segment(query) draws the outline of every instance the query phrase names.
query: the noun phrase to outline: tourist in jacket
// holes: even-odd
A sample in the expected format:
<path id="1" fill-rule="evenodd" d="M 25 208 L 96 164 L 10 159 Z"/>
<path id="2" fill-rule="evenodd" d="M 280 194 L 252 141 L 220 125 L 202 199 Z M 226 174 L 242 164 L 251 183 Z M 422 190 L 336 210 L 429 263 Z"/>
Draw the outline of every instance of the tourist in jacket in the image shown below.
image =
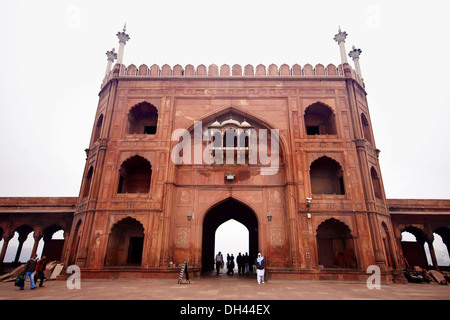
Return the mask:
<path id="1" fill-rule="evenodd" d="M 42 287 L 44 282 L 45 278 L 44 272 L 46 268 L 46 257 L 44 256 L 37 262 L 35 272 L 36 270 L 35 279 L 35 283 L 37 283 L 37 280 L 40 279 L 40 282 L 39 287 Z"/>
<path id="2" fill-rule="evenodd" d="M 25 282 L 28 276 L 30 279 L 31 287 L 31 291 L 35 289 L 35 284 L 33 275 L 35 271 L 37 261 L 37 257 L 35 253 L 27 262 L 24 271 L 24 279 L 23 286 L 20 287 L 20 290 L 24 290 Z"/>

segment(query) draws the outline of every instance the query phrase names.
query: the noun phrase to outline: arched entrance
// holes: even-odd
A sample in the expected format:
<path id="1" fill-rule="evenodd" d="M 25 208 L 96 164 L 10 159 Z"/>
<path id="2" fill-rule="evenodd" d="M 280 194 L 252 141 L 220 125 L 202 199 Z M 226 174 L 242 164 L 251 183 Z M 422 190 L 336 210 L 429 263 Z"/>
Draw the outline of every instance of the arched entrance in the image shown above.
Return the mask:
<path id="1" fill-rule="evenodd" d="M 319 225 L 316 236 L 318 248 L 319 264 L 326 268 L 357 268 L 357 265 L 354 250 L 353 238 L 350 230 L 346 224 L 334 218 L 330 218 Z"/>
<path id="2" fill-rule="evenodd" d="M 225 222 L 231 219 L 233 219 L 243 224 L 249 231 L 249 257 L 256 257 L 258 250 L 258 223 L 257 218 L 253 210 L 244 204 L 232 198 L 230 198 L 213 207 L 205 216 L 203 223 L 202 254 L 202 272 L 214 270 L 214 258 L 216 253 L 214 252 L 215 242 L 215 232 L 218 227 Z"/>
<path id="3" fill-rule="evenodd" d="M 112 228 L 109 236 L 107 250 L 105 260 L 105 266 L 117 266 L 134 265 L 136 266 L 141 265 L 144 239 L 144 229 L 141 223 L 130 217 L 128 217 L 116 223 Z"/>

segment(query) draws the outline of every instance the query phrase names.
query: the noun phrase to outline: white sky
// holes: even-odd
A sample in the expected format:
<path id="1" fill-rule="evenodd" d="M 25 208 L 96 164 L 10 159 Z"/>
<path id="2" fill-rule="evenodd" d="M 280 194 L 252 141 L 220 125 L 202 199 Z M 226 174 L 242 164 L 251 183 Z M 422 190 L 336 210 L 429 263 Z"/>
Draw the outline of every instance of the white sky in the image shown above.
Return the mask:
<path id="1" fill-rule="evenodd" d="M 118 46 L 116 35 L 127 21 L 127 32 L 131 38 L 125 49 L 124 64 L 194 65 L 225 64 L 295 64 L 340 63 L 339 47 L 333 39 L 339 24 L 348 34 L 346 45 L 348 52 L 353 44 L 363 50 L 360 61 L 366 87 L 376 143 L 381 152 L 380 158 L 383 179 L 388 198 L 450 198 L 450 171 L 448 167 L 450 155 L 450 65 L 449 60 L 450 0 L 418 1 L 313 1 L 309 2 L 280 0 L 274 1 L 229 0 L 225 1 L 132 1 L 65 1 L 12 1 L 0 0 L 0 27 L 3 33 L 0 50 L 2 64 L 0 75 L 0 196 L 77 196 L 85 163 L 84 149 L 88 147 L 98 100 L 98 94 L 106 65 L 106 51 Z"/>
<path id="2" fill-rule="evenodd" d="M 228 253 L 233 254 L 236 259 L 240 251 L 243 256 L 247 252 L 249 252 L 249 231 L 244 225 L 233 219 L 231 219 L 217 228 L 215 236 L 215 254 L 221 251 L 224 257 L 225 261 Z"/>

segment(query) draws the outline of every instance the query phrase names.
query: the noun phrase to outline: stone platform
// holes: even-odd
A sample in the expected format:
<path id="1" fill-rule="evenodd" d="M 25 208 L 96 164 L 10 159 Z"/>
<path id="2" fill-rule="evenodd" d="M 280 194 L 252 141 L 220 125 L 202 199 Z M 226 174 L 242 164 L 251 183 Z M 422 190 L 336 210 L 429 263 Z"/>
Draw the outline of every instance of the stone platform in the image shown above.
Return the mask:
<path id="1" fill-rule="evenodd" d="M 268 280 L 263 284 L 257 285 L 256 277 L 239 275 L 227 276 L 223 270 L 220 275 L 212 274 L 191 280 L 189 285 L 184 278 L 182 284 L 177 284 L 178 278 L 170 279 L 153 279 L 135 280 L 131 279 L 103 280 L 81 279 L 81 290 L 71 290 L 67 288 L 66 281 L 61 280 L 45 282 L 44 287 L 30 290 L 30 284 L 26 283 L 25 290 L 21 291 L 11 283 L 0 283 L 0 300 L 160 300 L 183 300 L 187 301 L 198 300 L 312 300 L 450 300 L 450 285 L 440 285 L 436 283 L 426 284 L 381 284 L 381 289 L 368 289 L 365 282 L 309 281 Z"/>

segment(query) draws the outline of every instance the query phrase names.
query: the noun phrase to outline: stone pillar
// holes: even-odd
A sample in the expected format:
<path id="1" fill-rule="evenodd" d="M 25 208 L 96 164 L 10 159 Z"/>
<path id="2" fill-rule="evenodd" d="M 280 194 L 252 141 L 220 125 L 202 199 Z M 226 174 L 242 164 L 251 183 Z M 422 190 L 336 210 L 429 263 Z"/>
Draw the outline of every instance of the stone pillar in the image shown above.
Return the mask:
<path id="1" fill-rule="evenodd" d="M 19 261 L 20 256 L 22 251 L 23 245 L 23 244 L 26 240 L 28 236 L 28 233 L 19 233 L 19 239 L 18 237 L 19 244 L 17 249 L 16 254 L 14 261 L 14 262 L 16 265 Z"/>
<path id="2" fill-rule="evenodd" d="M 425 228 L 426 239 L 425 241 L 428 245 L 431 258 L 433 266 L 435 270 L 440 271 L 438 264 L 436 255 L 433 244 L 434 238 L 433 230 L 430 224 L 428 223 L 427 222 L 424 226 Z"/>
<path id="3" fill-rule="evenodd" d="M 359 61 L 359 57 L 362 52 L 362 50 L 360 49 L 356 49 L 354 45 L 349 53 L 349 56 L 353 59 L 355 66 L 356 73 L 362 78 L 362 75 L 360 66 Z"/>
<path id="4" fill-rule="evenodd" d="M 347 34 L 346 32 L 342 32 L 340 27 L 339 26 L 338 34 L 335 35 L 334 40 L 338 43 L 340 48 L 341 62 L 342 64 L 347 63 L 348 63 L 347 61 L 345 45 L 345 40 L 347 36 Z"/>
<path id="5" fill-rule="evenodd" d="M 42 238 L 42 234 L 35 231 L 33 236 L 35 241 L 32 250 L 30 258 L 31 257 L 32 257 L 37 253 L 37 249 L 39 244 L 40 239 Z"/>
<path id="6" fill-rule="evenodd" d="M 131 39 L 130 38 L 128 34 L 126 34 L 126 26 L 125 24 L 123 31 L 124 32 L 119 32 L 118 31 L 117 36 L 119 39 L 119 49 L 117 61 L 118 64 L 122 64 L 123 61 L 124 47 L 127 41 Z"/>
<path id="7" fill-rule="evenodd" d="M 431 241 L 427 241 L 429 248 L 430 253 L 433 266 L 435 270 L 440 271 L 440 270 L 437 259 L 433 244 L 433 243 L 432 239 Z"/>
<path id="8" fill-rule="evenodd" d="M 60 261 L 64 261 L 64 262 L 68 260 L 68 247 L 70 236 L 70 232 L 66 231 L 66 229 L 64 229 L 63 238 L 64 236 L 64 242 L 63 249 L 61 253 L 61 256 Z"/>

